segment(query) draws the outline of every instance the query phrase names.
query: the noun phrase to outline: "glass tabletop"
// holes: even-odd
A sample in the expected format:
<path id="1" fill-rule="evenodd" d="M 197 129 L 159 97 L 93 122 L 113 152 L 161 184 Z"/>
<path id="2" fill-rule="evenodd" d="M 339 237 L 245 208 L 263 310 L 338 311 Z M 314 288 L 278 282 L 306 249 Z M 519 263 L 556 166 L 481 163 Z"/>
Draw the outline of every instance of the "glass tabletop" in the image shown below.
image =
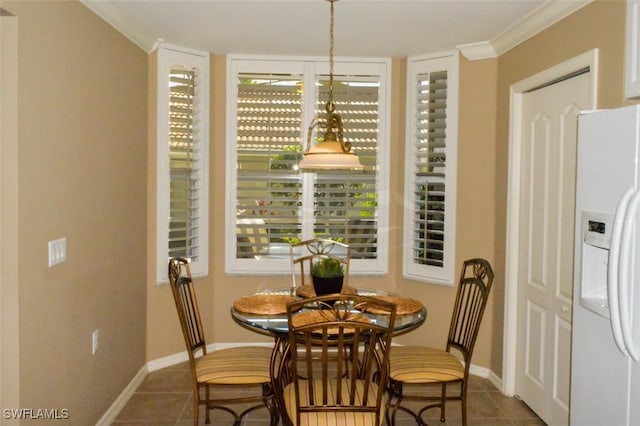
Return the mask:
<path id="1" fill-rule="evenodd" d="M 252 314 L 237 310 L 233 304 L 230 309 L 232 317 L 238 324 L 255 332 L 267 335 L 276 335 L 288 333 L 287 313 L 269 314 Z M 400 335 L 416 329 L 426 321 L 427 311 L 424 305 L 419 311 L 397 315 L 394 328 L 394 335 Z M 260 291 L 254 295 L 282 295 L 294 297 L 298 299 L 303 299 L 295 295 L 295 288 L 288 287 L 280 289 Z M 379 290 L 357 288 L 357 294 L 367 296 L 398 296 L 398 294 Z M 364 314 L 370 319 L 372 323 L 385 324 L 388 320 L 388 316 L 383 314 L 377 314 L 365 312 Z"/>

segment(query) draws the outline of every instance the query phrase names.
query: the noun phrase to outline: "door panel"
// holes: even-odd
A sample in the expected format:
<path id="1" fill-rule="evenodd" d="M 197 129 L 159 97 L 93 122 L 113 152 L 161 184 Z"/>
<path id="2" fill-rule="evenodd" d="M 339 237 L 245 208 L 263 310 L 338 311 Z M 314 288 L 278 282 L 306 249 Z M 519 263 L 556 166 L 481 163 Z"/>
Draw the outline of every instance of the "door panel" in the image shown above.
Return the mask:
<path id="1" fill-rule="evenodd" d="M 537 386 L 542 389 L 544 386 L 544 355 L 545 333 L 545 309 L 529 300 L 527 312 L 527 330 L 528 334 L 526 356 L 526 361 L 525 372 L 532 384 Z"/>
<path id="2" fill-rule="evenodd" d="M 550 410 L 558 412 L 552 414 L 552 418 L 563 417 L 569 411 L 570 381 L 570 375 L 569 375 L 571 359 L 571 322 L 567 321 L 559 316 L 556 316 L 555 321 L 554 363 L 553 384 L 553 403 Z"/>
<path id="3" fill-rule="evenodd" d="M 577 114 L 589 104 L 589 74 L 583 74 L 523 95 L 521 178 L 521 205 L 518 277 L 518 314 L 519 318 L 516 393 L 549 425 L 568 425 L 570 370 L 571 318 L 573 275 L 573 245 L 577 124 Z"/>

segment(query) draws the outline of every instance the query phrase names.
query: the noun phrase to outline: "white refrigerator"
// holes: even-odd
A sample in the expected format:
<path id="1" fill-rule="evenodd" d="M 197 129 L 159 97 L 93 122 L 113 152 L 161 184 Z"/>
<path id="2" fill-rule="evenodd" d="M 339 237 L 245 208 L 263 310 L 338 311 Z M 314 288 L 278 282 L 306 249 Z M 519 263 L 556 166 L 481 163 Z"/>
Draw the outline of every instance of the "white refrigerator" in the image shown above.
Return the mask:
<path id="1" fill-rule="evenodd" d="M 582 113 L 578 120 L 578 136 L 573 316 L 570 415 L 570 424 L 576 426 L 625 426 L 640 425 L 640 169 L 640 106 L 636 105 L 623 108 Z"/>

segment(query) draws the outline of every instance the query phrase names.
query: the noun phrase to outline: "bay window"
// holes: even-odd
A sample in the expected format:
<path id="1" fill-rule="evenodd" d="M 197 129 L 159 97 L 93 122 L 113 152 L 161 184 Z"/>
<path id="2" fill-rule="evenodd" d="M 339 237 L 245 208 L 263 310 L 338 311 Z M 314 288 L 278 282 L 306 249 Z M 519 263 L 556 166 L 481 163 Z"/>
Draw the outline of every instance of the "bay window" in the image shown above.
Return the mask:
<path id="1" fill-rule="evenodd" d="M 364 172 L 330 171 L 304 174 L 297 168 L 306 145 L 307 127 L 315 115 L 324 113 L 329 91 L 328 61 L 316 59 L 267 58 L 259 59 L 231 55 L 228 59 L 228 81 L 226 223 L 226 272 L 231 273 L 290 273 L 289 243 L 314 237 L 331 238 L 350 245 L 352 249 L 351 272 L 385 273 L 387 269 L 388 186 L 388 99 L 390 62 L 386 60 L 336 61 L 334 75 L 334 98 L 337 113 L 343 118 L 345 140 L 350 142 L 365 168 Z"/>

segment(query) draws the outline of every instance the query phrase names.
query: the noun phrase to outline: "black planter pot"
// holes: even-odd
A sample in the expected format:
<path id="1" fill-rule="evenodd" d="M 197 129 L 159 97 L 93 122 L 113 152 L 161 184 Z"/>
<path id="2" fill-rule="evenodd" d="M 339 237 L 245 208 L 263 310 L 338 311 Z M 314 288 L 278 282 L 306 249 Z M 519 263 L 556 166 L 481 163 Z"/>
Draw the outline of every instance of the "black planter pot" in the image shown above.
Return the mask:
<path id="1" fill-rule="evenodd" d="M 342 289 L 344 277 L 337 277 L 327 278 L 312 276 L 312 280 L 315 292 L 317 296 L 320 296 L 328 294 L 340 293 Z"/>

